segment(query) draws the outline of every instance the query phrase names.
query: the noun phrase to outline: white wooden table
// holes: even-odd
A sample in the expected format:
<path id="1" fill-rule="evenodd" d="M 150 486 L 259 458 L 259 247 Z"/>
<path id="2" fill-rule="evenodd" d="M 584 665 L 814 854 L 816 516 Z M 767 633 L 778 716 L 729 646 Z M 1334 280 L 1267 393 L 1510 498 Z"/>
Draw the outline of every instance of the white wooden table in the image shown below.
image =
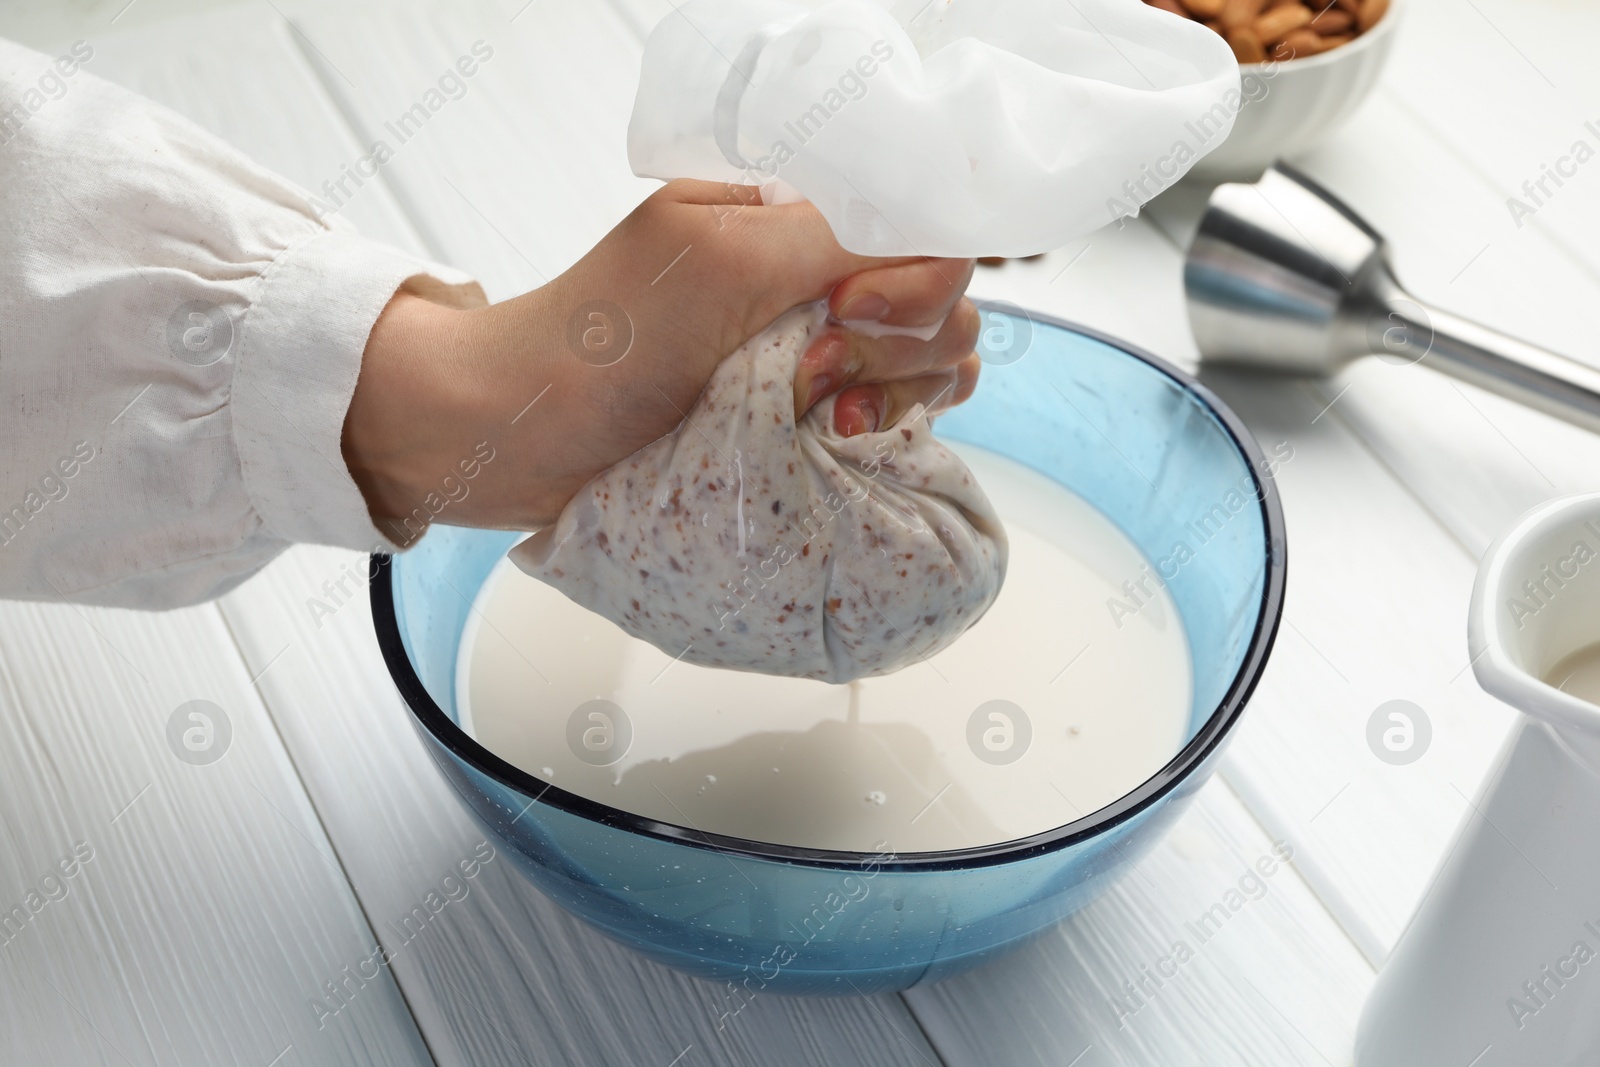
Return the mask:
<path id="1" fill-rule="evenodd" d="M 943 985 L 864 1000 L 760 999 L 719 1031 L 717 988 L 649 963 L 566 917 L 497 859 L 420 933 L 399 922 L 480 839 L 421 749 L 380 662 L 362 597 L 319 620 L 306 603 L 357 558 L 341 551 L 297 549 L 219 604 L 163 615 L 0 603 L 0 910 L 22 902 L 77 844 L 93 858 L 0 947 L 0 1064 L 699 1065 L 791 1064 L 1112 1065 L 1347 1064 L 1361 1001 L 1468 807 L 1512 716 L 1477 689 L 1465 658 L 1464 615 L 1476 558 L 1499 529 L 1541 498 L 1600 487 L 1600 441 L 1424 371 L 1370 362 L 1329 383 L 1307 384 L 1205 374 L 1266 443 L 1292 442 L 1295 458 L 1280 471 L 1293 560 L 1286 623 L 1270 668 L 1219 775 L 1172 834 L 1117 888 L 1028 950 Z M 473 270 L 497 299 L 540 284 L 575 260 L 651 187 L 629 175 L 622 142 L 643 34 L 672 0 L 500 0 L 370 8 L 296 0 L 211 11 L 212 0 L 82 0 L 72 5 L 0 4 L 0 31 L 43 47 L 82 36 L 96 47 L 88 70 L 152 95 L 314 191 L 338 176 L 476 40 L 495 49 L 478 74 L 342 210 L 366 232 Z M 1600 120 L 1600 10 L 1569 0 L 1413 0 L 1387 80 L 1349 126 L 1302 163 L 1392 236 L 1401 275 L 1421 296 L 1570 354 L 1600 361 L 1600 162 L 1586 169 L 1519 229 L 1504 201 Z M 1181 187 L 1136 221 L 1030 263 L 981 272 L 973 290 L 1087 323 L 1192 367 L 1195 355 L 1181 306 L 1180 256 L 1205 194 Z M 1145 980 L 1188 922 L 1218 902 L 1277 841 L 1296 855 L 1173 979 Z M 1367 750 L 1364 725 L 1377 705 L 1399 697 L 1425 708 L 1435 737 L 1420 762 L 1390 767 Z M 168 716 L 191 698 L 216 702 L 234 730 L 227 756 L 205 767 L 178 761 L 164 739 Z M 358 977 L 380 942 L 396 956 L 374 979 Z M 1509 1050 L 1489 1050 L 1480 1067 L 1517 1063 Z"/>

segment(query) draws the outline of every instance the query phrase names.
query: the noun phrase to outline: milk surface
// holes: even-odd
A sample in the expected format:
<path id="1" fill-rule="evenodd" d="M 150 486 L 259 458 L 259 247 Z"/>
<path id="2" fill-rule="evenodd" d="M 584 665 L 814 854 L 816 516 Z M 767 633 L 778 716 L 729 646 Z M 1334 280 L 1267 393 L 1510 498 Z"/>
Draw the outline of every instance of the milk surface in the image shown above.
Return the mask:
<path id="1" fill-rule="evenodd" d="M 1579 650 L 1568 656 L 1551 669 L 1545 680 L 1554 687 L 1592 704 L 1600 705 L 1600 643 Z"/>
<path id="2" fill-rule="evenodd" d="M 987 615 L 953 646 L 896 673 L 843 686 L 692 666 L 654 649 L 503 560 L 482 589 L 465 633 L 456 677 L 462 727 L 501 758 L 573 793 L 663 822 L 754 840 L 832 850 L 926 852 L 999 843 L 1065 825 L 1128 793 L 1176 755 L 1186 740 L 1192 697 L 1191 655 L 1180 618 L 1165 590 L 1117 620 L 1107 602 L 1145 572 L 1145 557 L 1107 518 L 1049 478 L 986 450 L 954 443 L 992 500 L 1011 537 L 1011 559 L 1004 589 Z"/>

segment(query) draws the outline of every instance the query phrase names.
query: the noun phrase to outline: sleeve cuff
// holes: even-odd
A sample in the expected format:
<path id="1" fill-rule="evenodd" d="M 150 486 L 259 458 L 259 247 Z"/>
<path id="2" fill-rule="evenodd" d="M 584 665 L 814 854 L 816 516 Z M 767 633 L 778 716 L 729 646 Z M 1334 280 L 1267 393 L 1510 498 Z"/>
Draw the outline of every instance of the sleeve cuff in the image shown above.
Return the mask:
<path id="1" fill-rule="evenodd" d="M 321 231 L 285 250 L 264 273 L 257 297 L 245 313 L 230 405 L 245 485 L 261 520 L 281 539 L 374 551 L 400 550 L 373 522 L 366 504 L 342 457 L 342 432 L 370 332 L 383 309 L 403 286 L 432 300 L 463 308 L 487 303 L 480 285 L 466 275 L 350 233 Z"/>

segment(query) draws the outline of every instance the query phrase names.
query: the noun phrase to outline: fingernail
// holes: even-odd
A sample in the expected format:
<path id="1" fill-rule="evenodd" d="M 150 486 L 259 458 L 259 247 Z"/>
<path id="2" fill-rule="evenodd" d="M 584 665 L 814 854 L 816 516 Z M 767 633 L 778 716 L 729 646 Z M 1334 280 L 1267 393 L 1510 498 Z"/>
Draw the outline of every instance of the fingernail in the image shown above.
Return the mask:
<path id="1" fill-rule="evenodd" d="M 822 371 L 826 370 L 835 372 L 846 366 L 850 358 L 850 345 L 843 330 L 830 328 L 814 341 L 802 356 L 800 366 L 802 370 Z"/>
<path id="2" fill-rule="evenodd" d="M 873 433 L 879 430 L 882 418 L 883 398 L 875 394 L 871 394 L 858 400 L 858 409 L 866 426 L 865 433 Z"/>
<path id="3" fill-rule="evenodd" d="M 886 298 L 877 293 L 865 293 L 852 298 L 841 308 L 839 318 L 846 322 L 880 322 L 886 318 L 890 311 L 890 306 Z"/>
<path id="4" fill-rule="evenodd" d="M 807 411 L 829 393 L 833 385 L 833 379 L 831 375 L 825 374 L 820 374 L 813 379 L 809 389 L 806 404 Z"/>

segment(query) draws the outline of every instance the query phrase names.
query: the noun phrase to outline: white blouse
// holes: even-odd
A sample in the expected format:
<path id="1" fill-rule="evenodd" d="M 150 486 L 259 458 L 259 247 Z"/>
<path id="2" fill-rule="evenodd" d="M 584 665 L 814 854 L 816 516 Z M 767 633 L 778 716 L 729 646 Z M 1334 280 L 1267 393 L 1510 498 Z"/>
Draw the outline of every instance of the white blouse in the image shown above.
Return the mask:
<path id="1" fill-rule="evenodd" d="M 0 41 L 0 596 L 157 609 L 193 603 L 226 593 L 295 541 L 386 551 L 396 548 L 376 529 L 341 454 L 342 429 L 371 327 L 400 287 L 458 306 L 481 305 L 484 292 L 468 276 L 361 237 L 339 217 L 317 218 L 308 195 L 179 116 L 81 70 L 93 47 L 81 42 L 57 59 Z"/>

